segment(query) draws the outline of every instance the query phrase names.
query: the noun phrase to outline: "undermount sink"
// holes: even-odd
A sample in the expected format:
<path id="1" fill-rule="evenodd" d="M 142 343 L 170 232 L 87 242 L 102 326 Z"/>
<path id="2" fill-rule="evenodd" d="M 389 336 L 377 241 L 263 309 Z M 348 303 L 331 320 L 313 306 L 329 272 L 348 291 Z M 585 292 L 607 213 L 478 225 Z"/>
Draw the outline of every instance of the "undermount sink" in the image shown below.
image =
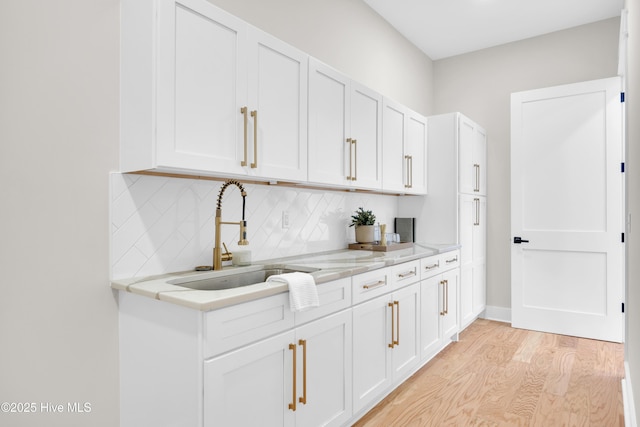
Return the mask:
<path id="1" fill-rule="evenodd" d="M 302 272 L 309 273 L 319 270 L 315 268 L 268 267 L 255 271 L 241 272 L 237 273 L 205 278 L 196 278 L 192 277 L 170 280 L 168 283 L 196 290 L 221 290 L 242 287 L 265 282 L 269 276 L 295 272 Z"/>

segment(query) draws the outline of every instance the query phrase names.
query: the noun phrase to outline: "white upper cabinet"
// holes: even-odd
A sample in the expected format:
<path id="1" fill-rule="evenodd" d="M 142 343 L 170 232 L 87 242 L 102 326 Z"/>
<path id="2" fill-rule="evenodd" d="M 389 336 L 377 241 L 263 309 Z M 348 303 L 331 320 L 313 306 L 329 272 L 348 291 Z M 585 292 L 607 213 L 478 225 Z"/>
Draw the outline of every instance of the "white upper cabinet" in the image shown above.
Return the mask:
<path id="1" fill-rule="evenodd" d="M 169 172 L 246 175 L 271 179 L 306 180 L 306 119 L 307 55 L 260 31 L 203 0 L 158 1 L 157 15 L 153 10 L 153 2 L 125 0 L 122 5 L 122 84 L 121 171 L 154 170 Z"/>
<path id="2" fill-rule="evenodd" d="M 270 178 L 297 181 L 306 181 L 307 177 L 307 76 L 308 56 L 300 51 L 253 27 L 249 27 L 249 97 L 248 104 L 249 116 L 249 129 L 257 129 L 257 133 L 249 131 L 247 148 L 249 168 L 253 175 Z"/>
<path id="3" fill-rule="evenodd" d="M 459 139 L 459 192 L 467 194 L 486 195 L 486 135 L 485 130 L 463 115 L 459 115 L 458 125 Z"/>
<path id="4" fill-rule="evenodd" d="M 355 82 L 328 66 L 310 57 L 309 66 L 309 181 L 313 183 L 367 189 L 380 189 L 382 185 L 382 151 L 381 144 L 382 96 Z"/>
<path id="5" fill-rule="evenodd" d="M 425 117 L 391 100 L 385 99 L 383 109 L 383 147 L 384 161 L 383 190 L 393 192 L 412 194 L 427 194 L 427 169 L 426 164 L 427 144 L 427 121 Z"/>

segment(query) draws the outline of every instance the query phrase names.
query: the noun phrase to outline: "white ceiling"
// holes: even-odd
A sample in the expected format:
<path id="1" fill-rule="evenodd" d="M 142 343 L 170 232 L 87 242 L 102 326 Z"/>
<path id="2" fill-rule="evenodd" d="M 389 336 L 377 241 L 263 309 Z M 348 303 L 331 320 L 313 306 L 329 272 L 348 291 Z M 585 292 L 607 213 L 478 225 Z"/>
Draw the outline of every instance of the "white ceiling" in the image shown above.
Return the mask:
<path id="1" fill-rule="evenodd" d="M 624 0 L 363 0 L 408 39 L 431 58 L 435 60 L 532 37 L 605 19 L 619 16 L 624 5 Z"/>

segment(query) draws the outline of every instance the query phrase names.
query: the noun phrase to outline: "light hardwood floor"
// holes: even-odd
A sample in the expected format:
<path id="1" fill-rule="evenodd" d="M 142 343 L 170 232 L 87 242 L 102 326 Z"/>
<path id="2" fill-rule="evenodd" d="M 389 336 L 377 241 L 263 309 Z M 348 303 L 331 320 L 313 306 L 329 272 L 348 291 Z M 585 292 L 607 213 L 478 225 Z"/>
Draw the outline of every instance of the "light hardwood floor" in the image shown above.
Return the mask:
<path id="1" fill-rule="evenodd" d="M 360 427 L 387 426 L 591 426 L 624 426 L 621 381 L 624 375 L 623 345 L 612 343 L 511 328 L 510 324 L 478 319 L 460 334 L 460 341 L 450 345 L 355 424 Z"/>

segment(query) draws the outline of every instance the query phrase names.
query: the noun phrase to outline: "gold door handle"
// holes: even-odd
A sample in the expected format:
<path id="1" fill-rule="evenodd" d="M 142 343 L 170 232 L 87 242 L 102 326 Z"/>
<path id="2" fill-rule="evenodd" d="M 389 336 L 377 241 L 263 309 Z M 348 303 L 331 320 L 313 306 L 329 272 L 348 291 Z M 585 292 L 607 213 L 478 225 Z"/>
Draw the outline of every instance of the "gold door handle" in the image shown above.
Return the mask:
<path id="1" fill-rule="evenodd" d="M 479 219 L 480 213 L 480 199 L 478 198 L 474 198 L 475 212 L 475 220 L 473 225 L 475 226 L 479 226 L 480 224 L 480 217 Z"/>
<path id="2" fill-rule="evenodd" d="M 458 261 L 458 257 L 456 255 L 456 257 L 449 259 L 444 262 L 449 263 L 450 263 Z"/>
<path id="3" fill-rule="evenodd" d="M 409 156 L 410 168 L 410 180 L 409 187 L 412 188 L 413 186 L 413 157 L 411 156 Z"/>
<path id="4" fill-rule="evenodd" d="M 243 121 L 244 143 L 244 160 L 241 161 L 241 166 L 247 166 L 248 158 L 248 146 L 247 148 L 248 140 L 248 124 L 247 107 L 245 106 L 241 108 L 241 114 L 243 114 Z"/>
<path id="5" fill-rule="evenodd" d="M 288 407 L 291 410 L 296 411 L 296 399 L 297 395 L 296 386 L 297 381 L 296 376 L 297 367 L 296 364 L 296 345 L 294 344 L 289 344 L 289 349 L 293 351 L 293 359 L 292 363 L 293 367 L 293 376 L 292 399 L 292 403 L 289 404 Z"/>
<path id="6" fill-rule="evenodd" d="M 396 339 L 394 342 L 395 345 L 400 345 L 399 341 L 400 323 L 400 314 L 399 301 L 394 301 L 393 304 L 397 306 L 396 313 L 396 318 L 397 316 L 396 323 Z"/>
<path id="7" fill-rule="evenodd" d="M 394 347 L 396 342 L 395 337 L 395 318 L 394 314 L 395 314 L 394 304 L 390 301 L 387 306 L 391 307 L 391 343 L 387 345 L 389 346 L 387 347 L 392 348 Z"/>
<path id="8" fill-rule="evenodd" d="M 444 280 L 445 290 L 445 309 L 444 311 L 445 315 L 448 314 L 448 309 L 449 297 L 448 299 L 449 291 L 448 280 Z"/>
<path id="9" fill-rule="evenodd" d="M 258 115 L 257 110 L 254 110 L 250 113 L 254 120 L 254 161 L 255 162 L 251 163 L 251 168 L 257 168 L 258 164 L 257 160 L 258 158 Z"/>
<path id="10" fill-rule="evenodd" d="M 348 145 L 349 154 L 348 158 L 349 166 L 349 175 L 345 178 L 349 181 L 353 180 L 353 174 L 352 165 L 353 165 L 351 156 L 352 152 L 352 139 L 347 137 L 346 142 Z"/>
<path id="11" fill-rule="evenodd" d="M 307 358 L 306 351 L 307 347 L 306 344 L 306 340 L 304 340 L 300 339 L 298 343 L 302 347 L 303 351 L 303 396 L 299 398 L 299 402 L 303 404 L 306 404 L 307 377 Z"/>
<path id="12" fill-rule="evenodd" d="M 354 174 L 352 178 L 353 181 L 357 180 L 357 140 L 353 138 L 352 142 L 354 149 Z"/>
<path id="13" fill-rule="evenodd" d="M 442 286 L 442 300 L 441 298 L 442 306 L 442 310 L 440 311 L 440 315 L 443 316 L 446 314 L 445 307 L 445 282 L 446 281 L 442 280 L 439 282 Z"/>
<path id="14" fill-rule="evenodd" d="M 474 164 L 475 174 L 475 181 L 474 192 L 478 192 L 480 191 L 479 187 L 480 175 L 480 165 L 478 164 Z"/>
<path id="15" fill-rule="evenodd" d="M 386 281 L 380 280 L 370 285 L 362 285 L 363 289 L 373 289 L 382 286 L 386 285 Z"/>
<path id="16" fill-rule="evenodd" d="M 406 184 L 403 186 L 406 188 L 410 188 L 410 176 L 409 161 L 410 157 L 409 155 L 405 155 L 404 158 L 406 161 Z"/>

